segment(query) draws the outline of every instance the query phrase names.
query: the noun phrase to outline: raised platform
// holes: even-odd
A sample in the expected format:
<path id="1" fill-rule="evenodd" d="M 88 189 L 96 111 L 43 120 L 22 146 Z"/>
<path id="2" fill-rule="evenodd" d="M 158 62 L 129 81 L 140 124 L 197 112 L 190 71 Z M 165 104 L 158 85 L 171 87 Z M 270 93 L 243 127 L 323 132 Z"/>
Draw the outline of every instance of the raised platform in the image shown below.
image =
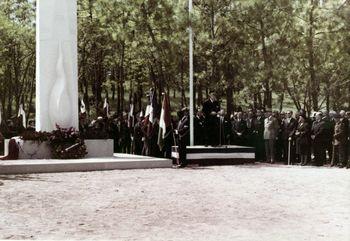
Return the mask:
<path id="1" fill-rule="evenodd" d="M 24 160 L 4 161 L 0 161 L 0 174 L 17 174 L 40 173 L 70 172 L 99 171 L 121 169 L 138 169 L 161 168 L 172 168 L 172 161 L 173 160 L 133 155 L 115 153 L 113 157 L 109 158 L 90 158 L 70 160 L 56 160 L 52 159 L 42 160 Z"/>
<path id="2" fill-rule="evenodd" d="M 214 147 L 210 146 L 187 146 L 186 151 L 186 157 L 189 164 L 196 164 L 205 166 L 206 165 L 229 165 L 249 163 L 255 162 L 255 148 L 242 146 L 229 145 L 227 146 L 218 146 Z M 175 162 L 179 158 L 178 147 L 173 145 L 172 150 L 172 158 Z"/>

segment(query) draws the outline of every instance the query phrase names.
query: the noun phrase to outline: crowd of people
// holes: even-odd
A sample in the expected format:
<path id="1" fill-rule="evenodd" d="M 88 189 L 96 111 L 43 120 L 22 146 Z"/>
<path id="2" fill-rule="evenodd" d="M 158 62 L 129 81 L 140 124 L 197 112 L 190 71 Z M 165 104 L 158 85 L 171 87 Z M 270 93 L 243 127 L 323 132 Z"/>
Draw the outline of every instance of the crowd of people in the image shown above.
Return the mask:
<path id="1" fill-rule="evenodd" d="M 195 111 L 194 124 L 194 145 L 215 146 L 234 145 L 255 147 L 256 153 L 256 161 L 272 163 L 279 162 L 294 164 L 322 166 L 326 164 L 350 168 L 350 136 L 349 128 L 350 112 L 341 111 L 337 112 L 316 112 L 309 118 L 304 110 L 294 113 L 292 111 L 280 112 L 268 110 L 252 109 L 245 111 L 240 109 L 229 115 L 220 107 L 220 103 L 212 92 L 209 99 L 199 108 Z M 102 139 L 109 138 L 114 140 L 114 152 L 171 158 L 172 146 L 178 145 L 180 157 L 179 161 L 182 166 L 186 166 L 186 148 L 190 143 L 189 131 L 190 121 L 188 107 L 177 112 L 177 116 L 171 119 L 171 125 L 167 127 L 166 133 L 160 139 L 159 126 L 159 115 L 154 112 L 152 118 L 142 112 L 132 114 L 125 112 L 121 115 L 104 115 L 90 121 L 86 113 L 81 113 L 79 129 L 83 138 L 92 139 Z M 22 125 L 20 120 L 8 120 L 5 125 L 1 125 L 0 140 L 21 134 L 25 129 Z M 34 121 L 30 121 L 27 130 L 34 130 Z"/>

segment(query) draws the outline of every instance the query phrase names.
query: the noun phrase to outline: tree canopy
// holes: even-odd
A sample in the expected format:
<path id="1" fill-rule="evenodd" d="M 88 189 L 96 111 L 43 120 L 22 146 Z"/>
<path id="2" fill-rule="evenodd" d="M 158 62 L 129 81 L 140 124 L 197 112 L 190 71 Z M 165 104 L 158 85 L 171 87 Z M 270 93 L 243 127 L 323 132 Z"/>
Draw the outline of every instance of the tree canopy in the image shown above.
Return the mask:
<path id="1" fill-rule="evenodd" d="M 194 0 L 194 11 L 190 20 L 188 13 L 187 0 L 78 0 L 78 14 L 79 90 L 91 115 L 96 115 L 103 104 L 103 98 L 108 98 L 115 111 L 119 113 L 128 108 L 130 102 L 134 101 L 137 111 L 143 108 L 146 100 L 145 91 L 154 87 L 159 98 L 164 90 L 170 94 L 173 107 L 188 105 L 188 28 L 190 21 L 194 31 L 194 58 L 195 102 L 197 106 L 207 97 L 209 89 L 215 89 L 229 113 L 239 106 L 262 108 L 284 108 L 305 109 L 309 112 L 323 108 L 330 109 L 350 108 L 350 0 Z M 15 114 L 22 101 L 26 111 L 33 115 L 35 110 L 35 0 L 1 0 L 0 6 L 0 100 L 3 116 L 8 119 Z"/>

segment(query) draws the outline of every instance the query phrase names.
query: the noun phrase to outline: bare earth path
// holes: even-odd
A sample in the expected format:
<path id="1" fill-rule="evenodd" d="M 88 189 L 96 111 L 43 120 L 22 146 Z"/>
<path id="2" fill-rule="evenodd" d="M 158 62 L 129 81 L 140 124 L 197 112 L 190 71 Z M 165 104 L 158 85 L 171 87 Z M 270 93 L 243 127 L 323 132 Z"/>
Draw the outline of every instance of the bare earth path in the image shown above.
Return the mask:
<path id="1" fill-rule="evenodd" d="M 259 164 L 244 166 L 227 166 L 190 169 L 164 169 L 48 174 L 40 174 L 21 176 L 0 176 L 1 185 L 0 190 L 0 239 L 61 239 L 166 240 L 233 240 L 262 241 L 301 240 L 350 241 L 350 170 L 333 168 L 293 167 Z"/>

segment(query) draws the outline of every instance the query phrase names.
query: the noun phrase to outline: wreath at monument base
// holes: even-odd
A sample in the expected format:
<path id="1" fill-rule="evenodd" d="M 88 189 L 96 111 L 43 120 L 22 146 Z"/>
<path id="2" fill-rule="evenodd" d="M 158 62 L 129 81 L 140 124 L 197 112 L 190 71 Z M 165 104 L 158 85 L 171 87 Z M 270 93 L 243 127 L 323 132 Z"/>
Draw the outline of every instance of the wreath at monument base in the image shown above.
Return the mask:
<path id="1" fill-rule="evenodd" d="M 73 128 L 62 128 L 57 125 L 57 130 L 50 132 L 25 131 L 21 137 L 22 140 L 27 141 L 43 142 L 47 141 L 51 148 L 52 158 L 57 159 L 79 159 L 85 157 L 87 153 L 87 149 L 83 138 L 81 138 L 80 133 Z M 9 157 L 5 157 L 13 160 L 18 158 L 18 146 L 17 149 L 17 154 L 11 153 L 14 148 L 10 148 L 9 153 Z M 16 142 L 13 144 L 17 146 Z"/>
<path id="2" fill-rule="evenodd" d="M 49 137 L 49 141 L 51 148 L 53 158 L 62 159 L 76 159 L 83 158 L 87 153 L 86 149 L 87 149 L 83 139 L 80 136 L 79 132 L 72 128 L 65 129 L 67 128 L 62 128 L 57 125 L 57 130 L 54 130 Z"/>

